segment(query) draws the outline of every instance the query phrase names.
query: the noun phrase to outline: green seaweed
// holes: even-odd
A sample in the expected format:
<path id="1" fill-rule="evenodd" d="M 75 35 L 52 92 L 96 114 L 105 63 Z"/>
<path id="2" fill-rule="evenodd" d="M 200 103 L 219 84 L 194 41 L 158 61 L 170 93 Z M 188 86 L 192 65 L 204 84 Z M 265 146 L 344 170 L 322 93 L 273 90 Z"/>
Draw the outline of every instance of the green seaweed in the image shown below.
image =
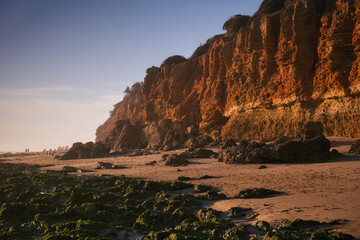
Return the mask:
<path id="1" fill-rule="evenodd" d="M 323 226 L 328 226 L 341 222 L 322 223 L 311 221 L 298 220 L 292 221 L 282 220 L 276 228 L 271 229 L 267 223 L 262 221 L 257 222 L 253 228 L 244 225 L 236 226 L 230 221 L 223 218 L 221 213 L 209 208 L 203 209 L 201 200 L 216 200 L 226 198 L 224 194 L 218 193 L 208 186 L 202 185 L 195 186 L 191 184 L 178 181 L 172 182 L 155 182 L 121 176 L 81 176 L 69 175 L 61 171 L 38 172 L 39 166 L 31 166 L 23 164 L 12 164 L 0 162 L 0 201 L 0 239 L 45 239 L 49 240 L 74 239 L 127 239 L 127 237 L 148 239 L 248 239 L 254 235 L 254 229 L 262 230 L 261 235 L 264 239 L 353 239 L 350 235 L 318 230 Z M 204 195 L 196 197 L 190 194 L 179 194 L 179 190 L 189 189 L 193 188 L 200 192 L 208 192 Z M 249 209 L 233 208 L 229 210 L 230 215 L 236 215 Z"/>

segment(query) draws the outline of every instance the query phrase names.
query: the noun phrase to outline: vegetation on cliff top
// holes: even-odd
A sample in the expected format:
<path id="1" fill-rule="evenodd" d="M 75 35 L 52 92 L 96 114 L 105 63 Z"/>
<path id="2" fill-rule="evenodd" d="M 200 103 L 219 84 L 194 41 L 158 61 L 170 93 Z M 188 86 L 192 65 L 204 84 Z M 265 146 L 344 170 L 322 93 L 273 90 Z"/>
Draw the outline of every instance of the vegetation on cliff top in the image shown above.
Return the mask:
<path id="1" fill-rule="evenodd" d="M 188 60 L 184 57 L 179 55 L 174 55 L 169 57 L 163 61 L 162 65 L 170 65 L 180 63 L 187 61 Z"/>
<path id="2" fill-rule="evenodd" d="M 235 33 L 239 31 L 240 27 L 246 25 L 250 18 L 250 16 L 246 15 L 242 15 L 238 14 L 233 16 L 225 22 L 223 26 L 223 30 L 224 30 L 228 31 L 226 32 L 231 34 L 234 33 Z"/>

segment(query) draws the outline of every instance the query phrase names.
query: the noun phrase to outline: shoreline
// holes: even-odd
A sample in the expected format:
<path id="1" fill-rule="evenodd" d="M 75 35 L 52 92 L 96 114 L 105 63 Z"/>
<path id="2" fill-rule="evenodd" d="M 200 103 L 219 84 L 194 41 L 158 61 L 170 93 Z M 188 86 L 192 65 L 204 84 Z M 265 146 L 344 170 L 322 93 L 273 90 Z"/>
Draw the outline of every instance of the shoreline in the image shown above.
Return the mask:
<path id="1" fill-rule="evenodd" d="M 106 158 L 69 160 L 56 160 L 48 156 L 40 155 L 34 155 L 6 158 L 4 162 L 49 165 L 40 170 L 61 170 L 65 166 L 70 166 L 89 171 L 74 174 L 85 175 L 124 175 L 128 177 L 135 177 L 158 181 L 175 181 L 178 177 L 183 176 L 193 178 L 187 183 L 209 185 L 214 187 L 227 195 L 228 199 L 210 202 L 208 206 L 219 211 L 226 211 L 232 207 L 250 207 L 259 215 L 246 222 L 253 223 L 259 220 L 265 220 L 271 224 L 275 224 L 284 218 L 291 220 L 300 219 L 326 222 L 337 219 L 347 219 L 348 223 L 336 226 L 333 230 L 350 234 L 360 239 L 360 204 L 358 200 L 360 196 L 360 156 L 346 153 L 350 147 L 349 143 L 355 139 L 331 137 L 332 146 L 344 155 L 336 160 L 323 163 L 293 164 L 266 164 L 267 169 L 259 169 L 260 164 L 238 165 L 231 165 L 219 162 L 215 159 L 191 159 L 189 166 L 173 167 L 166 166 L 161 160 L 162 153 L 179 153 L 184 150 L 179 150 L 144 156 L 122 156 Z M 262 199 L 232 199 L 241 189 L 262 187 L 287 193 L 286 194 Z M 99 161 L 107 162 L 128 167 L 125 169 L 95 169 Z M 205 174 L 216 177 L 209 179 L 198 179 Z M 156 165 L 145 165 L 152 161 L 156 161 Z"/>

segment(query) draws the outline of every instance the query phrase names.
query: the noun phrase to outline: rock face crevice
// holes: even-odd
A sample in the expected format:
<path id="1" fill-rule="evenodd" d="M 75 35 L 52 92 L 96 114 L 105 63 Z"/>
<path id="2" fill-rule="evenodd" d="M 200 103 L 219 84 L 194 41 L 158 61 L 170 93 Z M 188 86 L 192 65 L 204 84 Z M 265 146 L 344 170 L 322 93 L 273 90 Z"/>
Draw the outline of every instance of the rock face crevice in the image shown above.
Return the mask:
<path id="1" fill-rule="evenodd" d="M 206 46 L 201 53 L 179 63 L 163 64 L 159 67 L 148 68 L 143 84 L 132 90 L 116 105 L 109 119 L 96 130 L 97 141 L 106 141 L 117 126 L 116 121 L 129 119 L 132 125 L 141 125 L 143 129 L 162 120 L 170 121 L 172 126 L 176 126 L 176 133 L 183 132 L 189 127 L 194 127 L 204 133 L 221 134 L 221 138 L 248 139 L 256 140 L 273 139 L 284 135 L 294 136 L 301 125 L 310 120 L 323 122 L 325 135 L 334 135 L 352 137 L 360 137 L 360 130 L 358 126 L 360 119 L 360 2 L 353 0 L 265 0 L 255 14 L 234 31 L 209 39 Z"/>

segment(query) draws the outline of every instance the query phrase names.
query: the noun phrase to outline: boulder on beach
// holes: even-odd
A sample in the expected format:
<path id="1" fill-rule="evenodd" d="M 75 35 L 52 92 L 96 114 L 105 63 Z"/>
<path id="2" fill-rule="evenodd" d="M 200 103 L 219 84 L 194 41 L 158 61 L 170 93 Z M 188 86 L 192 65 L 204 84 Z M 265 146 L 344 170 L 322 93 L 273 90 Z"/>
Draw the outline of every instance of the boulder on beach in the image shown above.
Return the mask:
<path id="1" fill-rule="evenodd" d="M 183 156 L 176 154 L 166 154 L 162 156 L 162 158 L 165 162 L 165 166 L 170 166 L 174 167 L 181 166 L 188 166 L 186 165 L 190 162 L 183 157 Z"/>
<path id="2" fill-rule="evenodd" d="M 352 144 L 350 148 L 349 153 L 356 154 L 360 154 L 360 139 L 358 140 L 357 140 Z"/>
<path id="3" fill-rule="evenodd" d="M 207 149 L 199 148 L 195 148 L 197 149 L 189 149 L 184 152 L 179 155 L 181 155 L 186 158 L 209 158 L 213 156 L 217 156 L 219 154 L 211 150 Z"/>
<path id="4" fill-rule="evenodd" d="M 260 143 L 242 140 L 238 146 L 227 150 L 220 155 L 219 161 L 231 164 L 240 164 L 251 163 L 255 164 L 270 163 L 295 163 L 318 162 L 324 162 L 330 159 L 330 141 L 322 136 L 311 139 L 301 140 L 296 141 L 296 140 L 289 141 L 285 143 L 272 145 L 268 145 L 264 143 Z"/>
<path id="5" fill-rule="evenodd" d="M 120 165 L 116 165 L 112 163 L 107 162 L 103 162 L 99 161 L 97 164 L 97 167 L 94 169 L 126 169 L 127 167 Z"/>
<path id="6" fill-rule="evenodd" d="M 239 145 L 225 151 L 219 156 L 219 161 L 232 164 L 251 163 L 257 164 L 268 163 L 296 163 L 319 162 L 324 162 L 336 155 L 330 153 L 330 141 L 324 137 L 322 124 L 319 122 L 306 122 L 299 133 L 301 137 L 300 139 L 293 139 L 286 137 L 281 138 L 271 144 L 261 143 L 253 141 L 246 141 L 244 140 L 240 141 Z"/>
<path id="7" fill-rule="evenodd" d="M 59 160 L 68 160 L 77 159 L 98 158 L 102 158 L 108 156 L 109 152 L 110 152 L 110 148 L 106 146 L 101 142 L 98 142 L 94 144 L 93 142 L 88 142 L 84 144 L 80 142 L 75 142 L 72 146 L 63 156 L 59 157 Z"/>

